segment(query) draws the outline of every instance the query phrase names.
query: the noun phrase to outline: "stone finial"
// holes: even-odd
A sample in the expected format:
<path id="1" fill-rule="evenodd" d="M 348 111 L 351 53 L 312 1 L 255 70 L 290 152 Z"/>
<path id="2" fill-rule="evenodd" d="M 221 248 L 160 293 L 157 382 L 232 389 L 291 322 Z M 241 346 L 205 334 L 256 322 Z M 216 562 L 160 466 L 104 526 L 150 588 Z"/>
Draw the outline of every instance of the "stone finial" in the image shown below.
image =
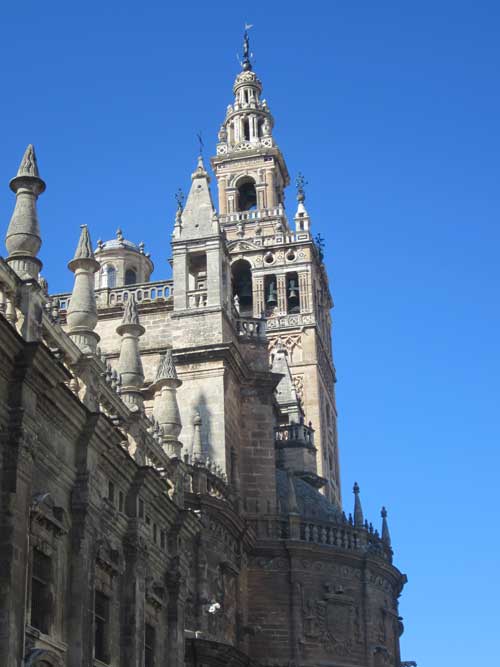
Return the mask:
<path id="1" fill-rule="evenodd" d="M 139 325 L 139 316 L 138 312 L 136 299 L 134 294 L 130 294 L 125 304 L 124 313 L 122 320 L 122 325 L 128 325 L 130 324 L 135 325 Z"/>
<path id="2" fill-rule="evenodd" d="M 251 24 L 245 24 L 245 27 L 243 39 L 243 58 L 241 64 L 243 71 L 252 71 L 252 66 L 251 59 L 252 55 L 250 52 L 250 48 L 248 32 L 252 26 Z"/>
<path id="3" fill-rule="evenodd" d="M 296 179 L 297 197 L 298 202 L 304 202 L 306 197 L 305 194 L 305 187 L 307 184 L 304 175 L 299 171 Z"/>
<path id="4" fill-rule="evenodd" d="M 81 229 L 82 229 L 79 240 L 77 248 L 73 260 L 86 259 L 95 259 L 93 251 L 89 231 L 88 233 L 88 228 L 86 225 L 82 225 Z"/>
<path id="5" fill-rule="evenodd" d="M 162 428 L 162 443 L 168 455 L 180 458 L 181 454 L 182 444 L 178 439 L 182 426 L 177 400 L 176 390 L 182 383 L 177 377 L 171 347 L 167 349 L 161 357 L 157 369 L 154 381 L 150 388 L 154 391 L 153 416 L 155 420 Z"/>
<path id="6" fill-rule="evenodd" d="M 387 511 L 385 507 L 382 507 L 381 511 L 382 523 L 381 539 L 387 546 L 391 547 L 391 539 L 387 519 Z"/>
<path id="7" fill-rule="evenodd" d="M 203 158 L 201 154 L 197 157 L 197 166 L 191 177 L 193 181 L 194 180 L 200 178 L 204 178 L 210 182 L 210 178 L 208 173 L 205 168 Z"/>
<path id="8" fill-rule="evenodd" d="M 353 492 L 355 497 L 354 504 L 354 525 L 358 527 L 362 527 L 364 523 L 364 518 L 360 498 L 359 494 L 360 490 L 359 486 L 357 482 L 354 483 Z"/>
<path id="9" fill-rule="evenodd" d="M 15 272 L 23 279 L 33 278 L 37 280 L 43 263 L 36 257 L 42 244 L 36 206 L 37 197 L 47 188 L 44 182 L 40 177 L 34 147 L 30 143 L 25 152 L 16 176 L 10 182 L 10 188 L 16 195 L 16 205 L 8 229 L 6 237 L 6 246 L 9 253 L 7 260 Z"/>
<path id="10" fill-rule="evenodd" d="M 92 249 L 92 245 L 87 225 L 82 225 L 79 240 L 74 257 L 68 264 L 68 268 L 75 274 L 75 281 L 67 313 L 68 333 L 83 353 L 95 353 L 99 337 L 93 330 L 97 323 L 97 311 L 94 288 L 94 273 L 99 270 L 100 265 L 95 259 Z"/>
<path id="11" fill-rule="evenodd" d="M 171 348 L 167 348 L 165 352 L 161 357 L 157 369 L 154 382 L 155 384 L 164 380 L 173 380 L 178 381 L 177 387 L 181 384 L 178 380 L 177 374 L 174 362 Z"/>
<path id="12" fill-rule="evenodd" d="M 117 333 L 122 336 L 118 366 L 118 370 L 121 376 L 122 385 L 121 392 L 122 398 L 132 411 L 143 410 L 143 398 L 141 392 L 144 381 L 144 374 L 139 349 L 139 337 L 143 335 L 145 331 L 144 327 L 140 324 L 136 301 L 134 294 L 129 294 L 122 322 L 116 329 Z"/>
<path id="13" fill-rule="evenodd" d="M 202 443 L 201 436 L 201 427 L 202 421 L 199 413 L 195 412 L 193 420 L 193 435 L 191 451 L 193 461 L 196 461 L 202 459 L 203 453 Z"/>

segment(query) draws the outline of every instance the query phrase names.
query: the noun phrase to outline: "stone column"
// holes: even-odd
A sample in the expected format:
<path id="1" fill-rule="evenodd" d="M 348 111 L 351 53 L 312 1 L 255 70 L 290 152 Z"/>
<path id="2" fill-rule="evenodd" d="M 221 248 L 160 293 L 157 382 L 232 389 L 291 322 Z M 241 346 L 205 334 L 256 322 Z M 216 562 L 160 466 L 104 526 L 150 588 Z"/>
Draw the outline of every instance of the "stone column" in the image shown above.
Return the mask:
<path id="1" fill-rule="evenodd" d="M 286 274 L 276 275 L 277 285 L 277 310 L 279 315 L 283 315 L 287 313 L 287 306 L 286 283 Z"/>
<path id="2" fill-rule="evenodd" d="M 145 580 L 146 561 L 147 555 L 141 541 L 137 525 L 126 538 L 124 551 L 125 559 L 125 571 L 122 580 L 120 604 L 122 611 L 122 617 L 120 639 L 120 656 L 124 664 L 137 667 L 143 664 L 145 623 L 145 595 L 146 591 Z"/>
<path id="3" fill-rule="evenodd" d="M 253 317 L 260 318 L 265 310 L 264 280 L 263 275 L 258 277 L 253 277 L 252 287 L 253 289 Z"/>
<path id="4" fill-rule="evenodd" d="M 269 209 L 274 208 L 276 205 L 274 187 L 274 173 L 271 169 L 266 172 L 266 180 L 267 208 Z"/>
<path id="5" fill-rule="evenodd" d="M 178 248 L 174 247 L 173 250 L 173 276 L 175 288 L 174 293 L 174 310 L 177 311 L 187 309 L 188 272 L 187 269 L 187 250 L 185 246 L 182 246 Z"/>
<path id="6" fill-rule="evenodd" d="M 206 257 L 207 259 L 207 306 L 218 306 L 222 305 L 221 290 L 222 292 L 222 273 L 221 250 L 219 244 L 219 238 L 215 242 L 211 242 L 211 245 L 207 249 Z"/>
<path id="7" fill-rule="evenodd" d="M 227 212 L 226 184 L 226 177 L 219 177 L 218 185 L 219 189 L 219 211 L 220 215 L 225 215 Z"/>
<path id="8" fill-rule="evenodd" d="M 11 180 L 10 187 L 16 194 L 16 205 L 8 229 L 6 237 L 6 245 L 9 255 L 7 261 L 13 270 L 23 279 L 38 279 L 42 263 L 36 256 L 41 246 L 41 241 L 36 204 L 39 195 L 44 192 L 46 185 L 39 175 L 34 147 L 30 144 L 26 150 L 22 160 L 16 177 Z"/>
<path id="9" fill-rule="evenodd" d="M 309 285 L 309 274 L 306 270 L 298 273 L 299 286 L 300 312 L 310 312 L 311 308 L 311 297 Z"/>

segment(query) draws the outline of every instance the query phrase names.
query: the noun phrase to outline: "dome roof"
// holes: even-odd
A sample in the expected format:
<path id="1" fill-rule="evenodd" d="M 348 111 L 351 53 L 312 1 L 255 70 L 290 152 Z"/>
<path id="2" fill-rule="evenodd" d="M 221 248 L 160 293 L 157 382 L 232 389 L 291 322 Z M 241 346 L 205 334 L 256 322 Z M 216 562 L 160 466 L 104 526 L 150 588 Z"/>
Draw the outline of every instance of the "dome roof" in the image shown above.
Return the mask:
<path id="1" fill-rule="evenodd" d="M 341 518 L 341 511 L 334 505 L 322 494 L 315 488 L 299 477 L 294 477 L 293 480 L 298 507 L 300 515 L 305 518 L 317 520 L 332 521 L 339 521 Z M 278 468 L 276 472 L 277 482 L 277 488 L 278 496 L 281 508 L 286 514 L 288 511 L 288 480 L 286 471 Z"/>
<path id="2" fill-rule="evenodd" d="M 121 229 L 118 229 L 116 233 L 116 238 L 103 242 L 100 239 L 97 244 L 97 248 L 95 252 L 99 253 L 105 250 L 116 249 L 127 249 L 144 255 L 144 246 L 143 242 L 138 245 L 129 240 L 124 238 Z"/>

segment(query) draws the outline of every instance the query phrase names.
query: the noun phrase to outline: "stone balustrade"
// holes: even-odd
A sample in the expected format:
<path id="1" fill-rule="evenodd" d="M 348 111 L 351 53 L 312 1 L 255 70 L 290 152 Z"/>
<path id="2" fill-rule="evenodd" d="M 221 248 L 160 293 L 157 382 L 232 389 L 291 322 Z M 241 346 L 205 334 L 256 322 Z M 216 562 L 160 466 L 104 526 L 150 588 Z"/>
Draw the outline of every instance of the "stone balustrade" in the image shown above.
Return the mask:
<path id="1" fill-rule="evenodd" d="M 193 309 L 202 308 L 206 307 L 207 303 L 207 290 L 191 290 L 187 292 L 188 306 L 189 309 Z"/>
<path id="2" fill-rule="evenodd" d="M 318 545 L 328 548 L 352 552 L 367 553 L 381 558 L 392 563 L 393 553 L 391 547 L 383 542 L 379 535 L 370 524 L 355 526 L 344 515 L 338 520 L 325 521 L 306 519 L 297 514 L 291 514 L 287 517 L 282 515 L 271 516 L 263 514 L 250 514 L 247 521 L 253 528 L 258 538 L 264 540 L 287 540 Z"/>
<path id="3" fill-rule="evenodd" d="M 221 224 L 232 224 L 242 222 L 253 222 L 257 220 L 265 220 L 278 217 L 284 217 L 284 209 L 281 207 L 275 207 L 275 208 L 236 212 L 220 215 L 219 220 Z"/>
<path id="4" fill-rule="evenodd" d="M 304 443 L 308 446 L 314 447 L 314 430 L 311 424 L 307 425 L 303 423 L 293 423 L 275 428 L 275 441 L 277 446 L 286 446 L 290 443 L 296 442 L 300 444 Z"/>
<path id="5" fill-rule="evenodd" d="M 165 280 L 134 285 L 124 286 L 113 288 L 102 288 L 95 290 L 97 308 L 108 308 L 122 304 L 127 301 L 128 297 L 133 294 L 138 304 L 143 303 L 164 301 L 170 298 L 173 294 L 173 280 Z M 70 302 L 70 293 L 56 294 L 52 298 L 58 303 L 59 311 L 66 311 Z"/>
<path id="6" fill-rule="evenodd" d="M 240 337 L 245 338 L 266 340 L 266 323 L 264 319 L 252 318 L 245 318 L 239 317 L 235 320 L 237 335 Z"/>

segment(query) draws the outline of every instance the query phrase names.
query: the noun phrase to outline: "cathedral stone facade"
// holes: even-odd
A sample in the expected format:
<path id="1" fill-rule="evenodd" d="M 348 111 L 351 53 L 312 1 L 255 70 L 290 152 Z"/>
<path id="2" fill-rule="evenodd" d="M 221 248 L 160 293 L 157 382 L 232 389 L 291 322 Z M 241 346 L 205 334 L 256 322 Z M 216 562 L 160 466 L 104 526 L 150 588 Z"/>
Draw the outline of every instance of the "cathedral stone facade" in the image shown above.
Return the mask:
<path id="1" fill-rule="evenodd" d="M 218 212 L 211 197 L 210 177 L 202 157 L 198 159 L 185 205 L 181 195 L 172 228 L 172 279 L 152 280 L 153 262 L 142 245 L 127 240 L 119 229 L 114 239 L 93 245 L 86 225 L 75 236 L 76 253 L 67 266 L 75 274 L 72 294 L 49 294 L 38 256 L 43 236 L 35 205 L 46 188 L 30 144 L 10 185 L 17 198 L 6 236 L 7 257 L 0 262 L 0 664 L 9 667 L 182 667 L 319 667 L 401 667 L 399 640 L 403 628 L 397 602 L 406 579 L 394 565 L 385 509 L 379 533 L 364 517 L 356 483 L 351 514 L 343 510 L 340 481 L 330 314 L 332 302 L 320 244 L 313 239 L 301 177 L 296 212 L 290 221 L 285 210 L 285 189 L 291 182 L 285 160 L 273 136 L 274 120 L 251 63 L 246 39 L 242 68 L 233 85 L 234 97 L 225 114 L 211 166 L 218 195 Z"/>

